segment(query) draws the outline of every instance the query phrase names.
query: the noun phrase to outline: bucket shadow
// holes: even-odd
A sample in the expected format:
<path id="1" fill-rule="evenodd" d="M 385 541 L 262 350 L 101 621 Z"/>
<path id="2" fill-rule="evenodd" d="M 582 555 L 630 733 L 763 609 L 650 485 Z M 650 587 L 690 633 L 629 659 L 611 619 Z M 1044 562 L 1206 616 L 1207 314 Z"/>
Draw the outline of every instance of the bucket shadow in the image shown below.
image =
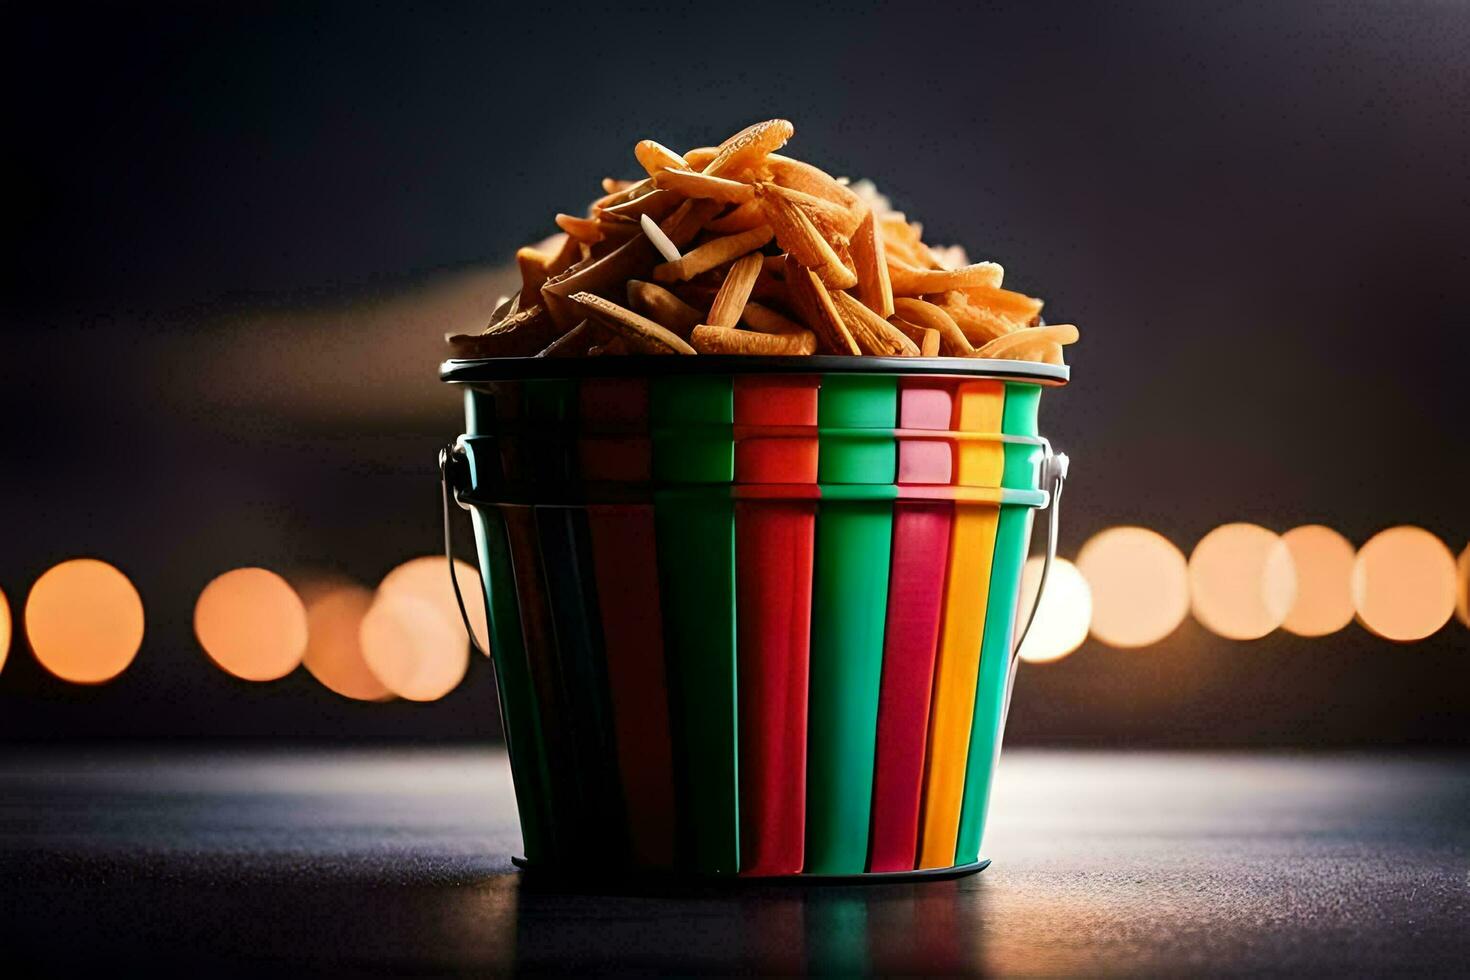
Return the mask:
<path id="1" fill-rule="evenodd" d="M 905 884 L 816 886 L 783 884 L 726 886 L 642 883 L 628 887 L 547 883 L 526 875 L 517 885 L 514 961 L 518 973 L 562 973 L 576 969 L 671 973 L 746 972 L 765 974 L 965 974 L 982 970 L 982 894 L 973 879 Z"/>

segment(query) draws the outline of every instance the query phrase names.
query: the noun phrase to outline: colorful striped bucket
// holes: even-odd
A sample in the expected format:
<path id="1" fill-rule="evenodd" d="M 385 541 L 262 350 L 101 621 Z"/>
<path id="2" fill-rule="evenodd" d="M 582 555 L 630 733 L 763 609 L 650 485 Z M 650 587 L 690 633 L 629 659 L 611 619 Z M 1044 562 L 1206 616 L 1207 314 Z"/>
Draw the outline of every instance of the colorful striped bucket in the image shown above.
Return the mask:
<path id="1" fill-rule="evenodd" d="M 441 377 L 465 387 L 467 431 L 444 456 L 447 537 L 450 494 L 472 514 L 489 616 L 491 645 L 528 866 L 535 869 L 817 879 L 951 876 L 979 869 L 983 828 L 1014 663 L 1019 584 L 1035 510 L 1051 503 L 1064 475 L 1036 426 L 1040 391 L 1067 380 L 1067 368 L 1023 362 L 817 357 L 781 359 L 703 358 L 449 361 Z"/>

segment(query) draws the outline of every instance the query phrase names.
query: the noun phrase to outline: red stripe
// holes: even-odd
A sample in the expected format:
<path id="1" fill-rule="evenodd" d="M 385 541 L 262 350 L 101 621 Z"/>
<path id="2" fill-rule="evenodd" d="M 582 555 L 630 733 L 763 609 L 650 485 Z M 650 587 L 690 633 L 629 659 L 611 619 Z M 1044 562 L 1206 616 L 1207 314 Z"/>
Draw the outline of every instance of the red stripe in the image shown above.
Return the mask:
<path id="1" fill-rule="evenodd" d="M 951 504 L 903 501 L 895 505 L 893 543 L 877 733 L 869 869 L 874 872 L 910 870 L 915 868 L 932 680 L 942 612 L 953 509 Z M 899 427 L 910 430 L 949 430 L 953 397 L 944 381 L 904 380 L 899 397 Z M 907 496 L 916 484 L 948 485 L 953 472 L 951 447 L 943 442 L 900 438 L 898 452 L 898 482 Z"/>
<path id="2" fill-rule="evenodd" d="M 740 790 L 741 873 L 750 876 L 800 873 L 804 858 L 808 668 L 816 502 L 741 500 L 735 504 Z M 816 426 L 817 383 L 814 378 L 736 378 L 734 388 L 734 422 L 739 426 Z M 766 439 L 736 438 L 735 481 L 741 484 L 808 484 L 816 491 L 817 443 L 815 428 L 807 428 L 808 435 Z"/>
<path id="3" fill-rule="evenodd" d="M 876 872 L 910 870 L 915 867 L 923 773 L 934 662 L 941 618 L 952 515 L 950 504 L 900 503 L 895 508 L 893 545 L 877 731 L 869 870 Z"/>

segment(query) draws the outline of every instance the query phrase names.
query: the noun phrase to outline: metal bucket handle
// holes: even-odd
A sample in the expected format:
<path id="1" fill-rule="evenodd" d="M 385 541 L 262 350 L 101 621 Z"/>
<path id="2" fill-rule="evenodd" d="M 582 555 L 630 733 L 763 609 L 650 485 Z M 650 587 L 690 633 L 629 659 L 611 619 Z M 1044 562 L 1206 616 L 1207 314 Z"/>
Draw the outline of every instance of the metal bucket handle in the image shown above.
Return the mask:
<path id="1" fill-rule="evenodd" d="M 1004 706 L 1008 709 L 1020 650 L 1034 622 L 1052 565 L 1055 559 L 1059 525 L 1060 502 L 1069 468 L 1069 458 L 1065 453 L 1054 453 L 1049 442 L 1042 439 L 1041 483 L 1049 490 L 1046 508 L 1049 512 L 1046 546 L 1037 594 L 1011 652 Z M 439 456 L 444 528 L 444 546 L 450 581 L 471 646 L 478 654 L 487 655 L 476 639 L 454 569 L 451 511 L 451 501 L 466 511 L 471 508 L 459 499 L 468 481 L 467 460 L 461 445 L 457 442 L 440 450 Z"/>

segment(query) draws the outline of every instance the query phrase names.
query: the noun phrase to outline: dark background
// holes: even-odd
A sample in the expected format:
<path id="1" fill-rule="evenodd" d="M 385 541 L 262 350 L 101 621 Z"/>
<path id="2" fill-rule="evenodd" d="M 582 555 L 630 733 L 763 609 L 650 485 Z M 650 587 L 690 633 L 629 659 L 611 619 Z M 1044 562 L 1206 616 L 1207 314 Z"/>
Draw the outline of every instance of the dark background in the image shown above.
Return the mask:
<path id="1" fill-rule="evenodd" d="M 246 685 L 211 667 L 190 636 L 192 602 L 210 577 L 236 565 L 333 568 L 371 584 L 396 563 L 439 545 L 434 451 L 460 430 L 458 400 L 435 381 L 442 332 L 480 326 L 508 278 L 502 266 L 515 247 L 553 232 L 552 213 L 582 209 L 604 174 L 633 175 L 632 143 L 650 136 L 677 148 L 712 143 L 753 120 L 782 114 L 798 127 L 790 152 L 839 173 L 871 177 L 936 240 L 1005 263 L 1008 283 L 1046 297 L 1049 317 L 1081 324 L 1072 385 L 1045 398 L 1042 428 L 1074 457 L 1063 554 L 1112 523 L 1144 523 L 1188 549 L 1220 522 L 1329 523 L 1358 544 L 1389 524 L 1422 524 L 1460 551 L 1467 538 L 1466 300 L 1470 298 L 1470 7 L 1426 2 L 1369 4 L 668 5 L 3 5 L 3 212 L 0 378 L 0 585 L 16 611 L 35 576 L 64 557 L 94 554 L 122 567 L 143 594 L 149 627 L 139 659 L 117 681 L 97 689 L 72 688 L 44 674 L 17 639 L 0 678 L 0 737 L 211 736 L 438 739 L 494 736 L 493 684 L 484 662 L 442 703 L 349 704 L 299 672 L 276 684 Z M 1223 641 L 1189 621 L 1163 644 L 1125 653 L 1090 642 L 1060 664 L 1022 670 L 1010 741 L 1145 744 L 1463 744 L 1470 740 L 1470 633 L 1456 623 L 1417 646 L 1392 646 L 1355 625 L 1326 640 Z"/>

